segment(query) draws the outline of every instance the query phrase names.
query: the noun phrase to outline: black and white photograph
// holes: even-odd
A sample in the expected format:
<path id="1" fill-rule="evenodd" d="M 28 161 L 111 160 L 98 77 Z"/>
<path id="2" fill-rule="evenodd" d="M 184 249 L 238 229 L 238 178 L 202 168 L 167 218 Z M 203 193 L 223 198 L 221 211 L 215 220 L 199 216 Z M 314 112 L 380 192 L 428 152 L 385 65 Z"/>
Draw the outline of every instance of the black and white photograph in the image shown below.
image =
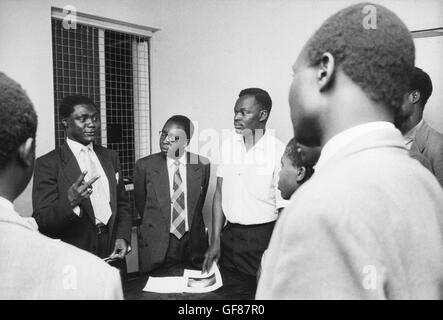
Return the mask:
<path id="1" fill-rule="evenodd" d="M 0 217 L 0 300 L 181 300 L 167 311 L 180 318 L 200 316 L 204 318 L 258 316 L 270 316 L 274 300 L 443 300 L 443 1 L 435 0 L 217 0 L 0 0 Z M 207 301 L 226 301 L 222 306 Z"/>

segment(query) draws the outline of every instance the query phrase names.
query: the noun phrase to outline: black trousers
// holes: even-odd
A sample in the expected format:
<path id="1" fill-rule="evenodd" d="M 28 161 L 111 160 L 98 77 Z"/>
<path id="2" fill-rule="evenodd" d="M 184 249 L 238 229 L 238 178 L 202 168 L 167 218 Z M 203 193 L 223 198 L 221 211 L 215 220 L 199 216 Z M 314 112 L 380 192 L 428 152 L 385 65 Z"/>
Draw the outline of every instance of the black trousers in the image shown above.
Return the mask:
<path id="1" fill-rule="evenodd" d="M 165 259 L 161 267 L 162 268 L 168 268 L 175 265 L 181 265 L 184 267 L 190 266 L 191 253 L 189 241 L 189 232 L 186 232 L 179 240 L 175 235 L 171 234 L 169 236 L 169 244 Z"/>
<path id="2" fill-rule="evenodd" d="M 261 260 L 263 253 L 267 248 L 270 240 L 275 223 L 275 221 L 263 224 L 249 225 L 234 224 L 228 222 L 224 228 L 221 235 L 221 249 L 220 266 L 229 270 L 240 272 L 247 275 L 256 276 Z"/>

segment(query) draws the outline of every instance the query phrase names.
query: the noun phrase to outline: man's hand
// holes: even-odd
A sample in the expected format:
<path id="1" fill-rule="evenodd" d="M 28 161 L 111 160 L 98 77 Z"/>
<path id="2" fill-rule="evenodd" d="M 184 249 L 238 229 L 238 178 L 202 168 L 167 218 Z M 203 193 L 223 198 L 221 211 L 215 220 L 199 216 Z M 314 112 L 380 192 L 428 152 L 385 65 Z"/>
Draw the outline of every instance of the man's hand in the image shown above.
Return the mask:
<path id="1" fill-rule="evenodd" d="M 217 263 L 220 257 L 220 242 L 218 239 L 217 241 L 213 241 L 208 249 L 205 254 L 205 258 L 202 267 L 202 273 L 208 272 L 211 268 L 213 263 Z"/>
<path id="2" fill-rule="evenodd" d="M 129 251 L 128 249 L 128 245 L 125 239 L 116 239 L 114 249 L 111 255 L 110 254 L 111 259 L 117 258 L 118 259 L 123 259 Z"/>
<path id="3" fill-rule="evenodd" d="M 96 176 L 92 178 L 92 179 L 85 183 L 84 179 L 87 173 L 87 170 L 85 170 L 74 183 L 67 191 L 68 200 L 72 208 L 74 208 L 80 204 L 84 200 L 90 197 L 92 193 L 92 184 L 101 176 Z"/>

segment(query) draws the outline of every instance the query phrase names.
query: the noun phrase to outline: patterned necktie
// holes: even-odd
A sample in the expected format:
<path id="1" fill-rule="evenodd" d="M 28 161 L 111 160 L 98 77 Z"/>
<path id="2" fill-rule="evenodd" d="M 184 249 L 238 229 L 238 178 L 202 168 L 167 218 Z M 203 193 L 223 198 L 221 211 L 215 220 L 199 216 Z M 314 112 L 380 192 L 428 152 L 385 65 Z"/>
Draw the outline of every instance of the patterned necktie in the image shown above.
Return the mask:
<path id="1" fill-rule="evenodd" d="M 174 234 L 179 240 L 184 235 L 186 231 L 185 212 L 185 203 L 182 178 L 181 180 L 179 167 L 180 163 L 178 160 L 174 162 L 175 167 L 175 171 L 173 179 L 173 193 L 171 201 L 172 201 L 172 210 L 171 233 Z"/>
<path id="2" fill-rule="evenodd" d="M 93 183 L 92 188 L 92 193 L 90 197 L 91 202 L 93 207 L 95 218 L 105 225 L 107 224 L 112 214 L 109 201 L 109 197 L 106 192 L 105 188 L 106 188 L 103 177 L 100 177 L 97 181 Z M 84 155 L 85 163 L 87 167 L 88 172 L 86 176 L 87 181 L 100 174 L 100 172 L 97 167 L 92 158 L 92 150 L 88 147 L 82 149 Z"/>

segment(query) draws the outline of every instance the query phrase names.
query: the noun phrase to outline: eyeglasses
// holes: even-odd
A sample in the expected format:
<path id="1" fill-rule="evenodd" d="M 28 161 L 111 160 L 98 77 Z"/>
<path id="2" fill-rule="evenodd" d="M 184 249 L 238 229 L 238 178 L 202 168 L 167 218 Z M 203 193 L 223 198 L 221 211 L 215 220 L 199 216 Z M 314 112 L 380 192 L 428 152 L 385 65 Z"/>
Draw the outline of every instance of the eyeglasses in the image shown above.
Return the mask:
<path id="1" fill-rule="evenodd" d="M 171 134 L 167 134 L 169 133 L 163 131 L 159 131 L 159 135 L 162 140 L 166 138 L 167 138 L 168 141 L 172 142 L 176 142 L 180 140 L 180 136 Z"/>

